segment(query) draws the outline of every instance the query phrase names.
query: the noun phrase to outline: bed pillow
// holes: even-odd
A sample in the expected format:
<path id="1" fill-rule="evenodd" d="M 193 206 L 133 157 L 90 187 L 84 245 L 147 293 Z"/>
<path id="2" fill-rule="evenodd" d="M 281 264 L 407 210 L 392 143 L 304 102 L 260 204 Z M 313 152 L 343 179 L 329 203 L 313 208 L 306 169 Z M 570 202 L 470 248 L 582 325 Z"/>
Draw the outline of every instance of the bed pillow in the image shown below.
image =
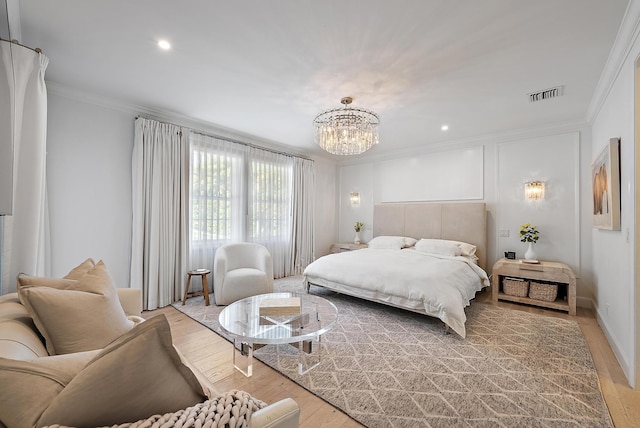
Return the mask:
<path id="1" fill-rule="evenodd" d="M 368 248 L 375 249 L 390 249 L 399 250 L 405 247 L 404 237 L 398 236 L 377 236 L 368 242 Z"/>
<path id="2" fill-rule="evenodd" d="M 431 239 L 434 241 L 439 241 L 443 243 L 454 244 L 459 246 L 461 250 L 461 255 L 466 256 L 471 258 L 477 260 L 476 253 L 478 247 L 472 244 L 460 241 L 448 240 L 443 240 L 437 239 L 439 240 Z"/>
<path id="3" fill-rule="evenodd" d="M 460 247 L 457 243 L 450 241 L 434 239 L 420 239 L 415 245 L 415 250 L 426 253 L 447 256 L 458 256 L 462 255 L 462 251 Z"/>
<path id="4" fill-rule="evenodd" d="M 108 344 L 132 328 L 134 323 L 126 317 L 119 300 L 115 286 L 108 274 L 104 264 L 101 260 L 78 280 L 60 279 L 56 280 L 22 276 L 19 279 L 19 295 L 21 301 L 27 309 L 37 328 L 45 339 L 47 350 L 51 356 L 104 348 Z"/>
<path id="5" fill-rule="evenodd" d="M 465 242 L 459 241 L 449 241 L 447 242 L 452 242 L 457 244 L 460 246 L 462 253 L 461 255 L 466 256 L 473 257 L 476 255 L 477 247 L 474 245 Z"/>
<path id="6" fill-rule="evenodd" d="M 111 426 L 147 418 L 151 415 L 170 413 L 196 404 L 206 399 L 203 389 L 193 372 L 183 364 L 172 343 L 170 327 L 165 315 L 161 314 L 141 323 L 99 352 L 64 388 L 52 401 L 37 423 L 38 427 L 56 424 L 72 427 L 93 426 Z"/>
<path id="7" fill-rule="evenodd" d="M 403 237 L 403 247 L 405 248 L 412 247 L 416 244 L 418 240 L 414 238 L 408 237 Z"/>

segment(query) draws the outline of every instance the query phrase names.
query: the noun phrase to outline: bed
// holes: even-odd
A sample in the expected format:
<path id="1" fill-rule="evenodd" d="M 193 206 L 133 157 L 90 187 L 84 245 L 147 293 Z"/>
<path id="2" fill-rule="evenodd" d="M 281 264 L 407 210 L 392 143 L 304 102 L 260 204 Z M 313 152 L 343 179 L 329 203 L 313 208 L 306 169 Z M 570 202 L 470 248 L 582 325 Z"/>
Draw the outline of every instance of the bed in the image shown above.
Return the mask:
<path id="1" fill-rule="evenodd" d="M 312 286 L 318 286 L 338 292 L 439 318 L 448 327 L 464 338 L 466 334 L 464 309 L 475 296 L 476 292 L 490 284 L 484 269 L 486 261 L 486 209 L 484 203 L 417 203 L 413 204 L 383 204 L 374 206 L 374 238 L 370 243 L 370 248 L 327 255 L 318 259 L 309 265 L 302 274 L 309 293 Z"/>

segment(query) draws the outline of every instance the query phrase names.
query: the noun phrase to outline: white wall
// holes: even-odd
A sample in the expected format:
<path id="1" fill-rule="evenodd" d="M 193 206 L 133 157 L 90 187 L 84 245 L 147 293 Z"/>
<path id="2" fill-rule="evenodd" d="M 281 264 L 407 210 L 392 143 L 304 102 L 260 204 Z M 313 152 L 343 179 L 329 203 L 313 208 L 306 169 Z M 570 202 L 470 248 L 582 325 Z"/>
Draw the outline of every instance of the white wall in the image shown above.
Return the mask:
<path id="1" fill-rule="evenodd" d="M 529 223 L 537 226 L 540 233 L 540 239 L 535 245 L 536 257 L 545 260 L 560 261 L 569 265 L 576 272 L 580 272 L 580 248 L 578 199 L 579 167 L 579 134 L 575 132 L 497 144 L 496 195 L 496 208 L 498 229 L 497 254 L 502 254 L 506 251 L 516 251 L 517 258 L 522 258 L 528 245 L 520 242 L 519 236 L 520 224 Z M 542 181 L 546 187 L 543 199 L 534 201 L 528 200 L 524 197 L 524 184 L 529 181 Z M 500 236 L 500 232 L 509 232 L 509 237 Z"/>
<path id="2" fill-rule="evenodd" d="M 583 211 L 590 209 L 590 200 L 582 197 L 582 171 L 589 168 L 591 148 L 590 133 L 583 127 L 568 126 L 564 129 L 530 132 L 517 136 L 497 136 L 459 144 L 452 143 L 447 147 L 417 150 L 412 153 L 406 152 L 395 158 L 394 165 L 412 165 L 434 153 L 441 159 L 443 151 L 449 150 L 453 153 L 461 153 L 460 148 L 484 147 L 484 198 L 488 211 L 488 245 L 487 270 L 507 250 L 516 251 L 521 258 L 527 245 L 520 242 L 518 236 L 520 225 L 527 222 L 537 224 L 542 231 L 537 251 L 541 259 L 561 261 L 574 268 L 578 277 L 578 305 L 590 306 L 593 289 L 590 261 L 591 230 L 581 228 Z M 373 206 L 380 202 L 380 163 L 389 163 L 386 158 L 340 165 L 339 202 L 340 207 L 339 238 L 341 242 L 351 242 L 354 238 L 353 224 L 361 220 L 366 226 L 363 238 L 365 242 L 372 238 Z M 547 192 L 544 200 L 537 203 L 528 202 L 524 196 L 524 181 L 533 179 L 544 180 L 547 185 Z M 406 189 L 399 187 L 413 180 L 406 177 L 414 168 L 399 169 L 398 174 L 406 175 L 397 182 L 398 194 L 406 195 Z M 448 187 L 445 174 L 440 180 L 427 183 L 417 179 L 413 181 L 415 186 Z M 350 192 L 360 192 L 361 205 L 355 208 L 348 203 Z M 386 175 L 384 179 L 385 193 L 392 189 L 393 176 Z M 510 237 L 499 237 L 499 230 L 509 230 Z M 464 176 L 465 172 L 451 168 L 450 173 Z M 586 182 L 590 180 L 587 171 Z"/>
<path id="3" fill-rule="evenodd" d="M 621 231 L 592 230 L 593 240 L 593 265 L 596 287 L 596 308 L 598 319 L 631 385 L 637 387 L 638 369 L 636 365 L 637 318 L 636 294 L 634 279 L 635 209 L 634 159 L 635 155 L 634 115 L 635 73 L 635 62 L 640 54 L 640 43 L 636 38 L 612 86 L 593 123 L 592 129 L 593 139 L 592 161 L 612 137 L 620 137 L 621 199 Z"/>
<path id="4" fill-rule="evenodd" d="M 130 234 L 131 230 L 131 156 L 133 144 L 134 117 L 129 113 L 78 101 L 50 92 L 48 99 L 47 170 L 50 217 L 52 259 L 51 264 L 53 277 L 60 277 L 89 256 L 96 261 L 103 259 L 110 275 L 118 287 L 129 287 Z"/>
<path id="5" fill-rule="evenodd" d="M 104 260 L 110 274 L 118 287 L 129 287 L 131 215 L 131 158 L 134 134 L 135 107 L 116 105 L 109 101 L 71 92 L 67 94 L 64 89 L 49 90 L 48 144 L 47 164 L 52 254 L 52 276 L 60 277 L 88 257 Z M 337 240 L 336 177 L 336 165 L 332 162 L 321 159 L 315 161 L 316 178 L 315 225 L 315 257 L 328 253 L 330 245 Z M 184 123 L 184 125 L 208 131 L 205 127 Z M 225 136 L 244 139 L 227 132 Z M 178 122 L 173 117 L 165 120 Z"/>

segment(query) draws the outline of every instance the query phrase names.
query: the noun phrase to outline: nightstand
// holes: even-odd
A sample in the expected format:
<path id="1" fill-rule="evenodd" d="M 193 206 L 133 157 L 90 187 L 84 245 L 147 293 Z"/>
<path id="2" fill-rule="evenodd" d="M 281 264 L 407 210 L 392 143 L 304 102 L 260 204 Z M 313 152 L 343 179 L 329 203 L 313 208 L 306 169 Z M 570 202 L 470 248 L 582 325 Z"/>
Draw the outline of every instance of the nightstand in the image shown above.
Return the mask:
<path id="1" fill-rule="evenodd" d="M 503 300 L 565 311 L 572 315 L 576 315 L 576 283 L 575 274 L 569 266 L 563 263 L 547 261 L 543 261 L 538 264 L 523 263 L 519 260 L 510 260 L 502 258 L 493 265 L 491 284 L 493 301 Z M 508 295 L 503 292 L 503 286 L 502 282 L 505 277 L 518 278 L 526 280 L 542 281 L 546 283 L 558 285 L 558 296 L 555 301 L 546 301 L 523 297 Z"/>
<path id="2" fill-rule="evenodd" d="M 360 249 L 367 248 L 367 244 L 344 243 L 336 243 L 332 245 L 331 244 L 330 251 L 332 253 L 338 253 L 347 251 L 351 251 Z"/>

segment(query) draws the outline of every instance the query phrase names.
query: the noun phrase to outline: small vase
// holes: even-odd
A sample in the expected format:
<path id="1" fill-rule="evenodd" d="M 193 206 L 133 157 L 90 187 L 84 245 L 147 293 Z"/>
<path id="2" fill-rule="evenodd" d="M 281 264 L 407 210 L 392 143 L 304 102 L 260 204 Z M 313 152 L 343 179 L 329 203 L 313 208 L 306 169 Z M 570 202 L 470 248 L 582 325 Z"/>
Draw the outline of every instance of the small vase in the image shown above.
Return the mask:
<path id="1" fill-rule="evenodd" d="M 356 244 L 360 244 L 361 242 L 360 232 L 358 231 L 355 232 L 355 236 L 354 243 Z"/>
<path id="2" fill-rule="evenodd" d="M 530 242 L 528 243 L 528 248 L 524 255 L 524 258 L 527 260 L 534 260 L 536 259 L 536 255 L 534 251 L 534 243 Z"/>

